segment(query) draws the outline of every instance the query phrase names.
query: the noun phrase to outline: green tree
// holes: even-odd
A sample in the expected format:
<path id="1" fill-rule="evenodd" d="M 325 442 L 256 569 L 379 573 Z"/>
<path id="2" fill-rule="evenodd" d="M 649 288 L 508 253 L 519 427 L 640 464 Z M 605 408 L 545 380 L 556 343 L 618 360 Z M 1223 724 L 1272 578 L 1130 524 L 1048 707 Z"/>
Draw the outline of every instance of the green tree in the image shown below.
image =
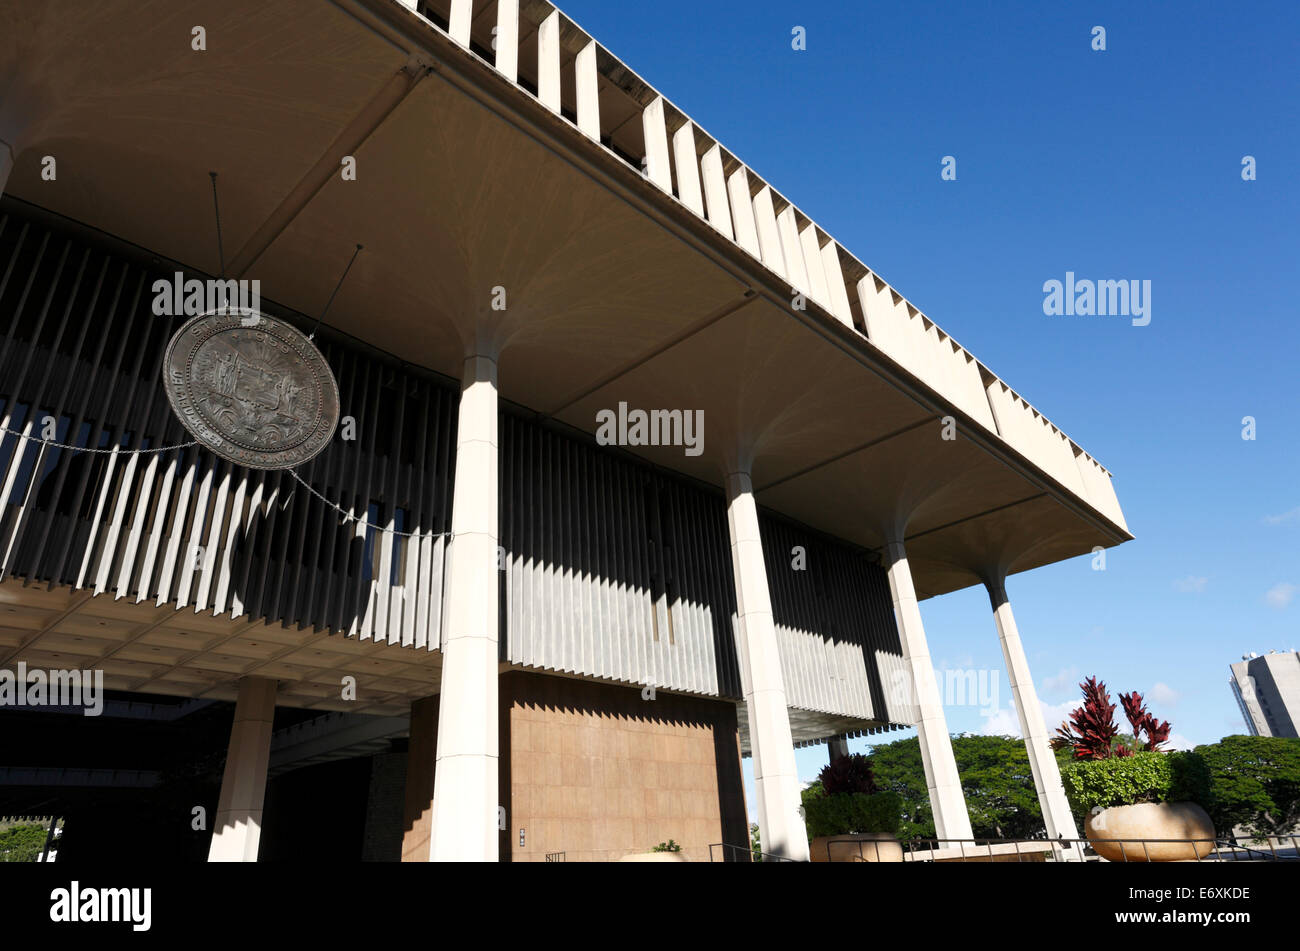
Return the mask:
<path id="1" fill-rule="evenodd" d="M 1023 741 L 1012 737 L 964 735 L 952 737 L 953 749 L 975 837 L 981 838 L 1036 838 L 1046 836 L 1031 770 Z M 903 800 L 903 819 L 899 833 L 901 838 L 934 838 L 935 828 L 917 738 L 910 738 L 874 747 L 871 753 L 875 781 L 879 789 L 897 793 Z"/>
<path id="2" fill-rule="evenodd" d="M 1243 826 L 1251 835 L 1266 836 L 1290 831 L 1300 823 L 1300 738 L 1258 737 L 1237 735 L 1226 737 L 1218 743 L 1199 746 L 1195 749 L 1209 767 L 1211 779 L 1211 799 L 1208 809 L 1217 829 L 1225 835 L 1236 826 Z"/>
<path id="3" fill-rule="evenodd" d="M 35 862 L 43 850 L 49 828 L 41 824 L 23 824 L 9 827 L 0 832 L 0 862 Z"/>

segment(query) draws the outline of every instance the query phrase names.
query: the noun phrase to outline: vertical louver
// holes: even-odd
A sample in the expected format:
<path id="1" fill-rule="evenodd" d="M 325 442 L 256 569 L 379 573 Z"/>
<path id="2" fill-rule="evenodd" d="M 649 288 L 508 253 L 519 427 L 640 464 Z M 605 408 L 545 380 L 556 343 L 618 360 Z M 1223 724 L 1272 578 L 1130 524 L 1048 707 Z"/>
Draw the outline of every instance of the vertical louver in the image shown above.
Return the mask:
<path id="1" fill-rule="evenodd" d="M 159 377 L 163 348 L 182 320 L 152 314 L 153 281 L 173 275 L 10 214 L 0 221 L 0 422 L 15 435 L 0 434 L 0 576 L 53 586 L 70 585 L 110 596 L 306 627 L 413 646 L 436 648 L 441 617 L 444 553 L 450 513 L 456 393 L 445 385 L 333 339 L 320 347 L 340 382 L 342 415 L 353 419 L 326 451 L 298 471 L 311 492 L 289 472 L 264 472 L 236 466 L 194 446 L 142 453 L 191 441 L 166 402 Z M 101 450 L 92 454 L 61 449 L 55 442 Z"/>
<path id="2" fill-rule="evenodd" d="M 802 709 L 893 723 L 906 722 L 909 712 L 898 701 L 900 685 L 906 675 L 885 570 L 865 553 L 841 545 L 767 513 L 759 519 L 788 704 Z"/>
<path id="3" fill-rule="evenodd" d="M 199 449 L 174 417 L 160 383 L 161 354 L 181 320 L 152 314 L 152 284 L 173 273 L 13 213 L 0 221 L 0 422 L 15 434 L 0 437 L 0 576 L 237 618 L 281 623 L 427 649 L 439 644 L 454 465 L 457 392 L 444 382 L 341 339 L 325 339 L 321 347 L 339 382 L 344 424 L 328 449 L 296 473 L 251 471 Z M 507 411 L 501 420 L 502 659 L 528 667 L 739 700 L 735 605 L 725 502 L 720 493 Z M 807 711 L 880 722 L 897 721 L 886 701 L 888 687 L 903 668 L 884 572 L 861 553 L 765 513 L 763 538 L 789 704 Z M 805 547 L 807 571 L 791 570 L 792 548 Z M 57 443 L 100 450 L 91 453 L 62 450 Z"/>
<path id="4" fill-rule="evenodd" d="M 505 660 L 527 666 L 734 699 L 739 693 L 733 630 L 735 608 L 724 505 L 721 496 L 691 487 L 647 467 L 508 414 L 501 422 L 502 543 L 505 553 L 502 637 Z"/>

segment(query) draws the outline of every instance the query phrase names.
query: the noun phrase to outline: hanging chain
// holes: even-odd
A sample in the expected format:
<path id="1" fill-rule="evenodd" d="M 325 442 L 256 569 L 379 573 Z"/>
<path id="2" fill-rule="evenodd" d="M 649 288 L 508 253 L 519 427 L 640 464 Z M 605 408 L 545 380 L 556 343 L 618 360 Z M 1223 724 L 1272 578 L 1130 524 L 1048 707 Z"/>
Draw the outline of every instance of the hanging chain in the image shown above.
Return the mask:
<path id="1" fill-rule="evenodd" d="M 162 447 L 130 450 L 118 446 L 103 448 L 79 446 L 36 437 L 0 426 L 0 433 L 12 435 L 25 442 L 38 442 L 44 446 L 84 453 L 129 455 L 158 453 L 187 448 L 198 445 L 197 441 Z M 326 497 L 308 483 L 294 469 L 287 469 L 288 473 L 313 496 L 343 516 L 345 523 L 353 523 L 399 537 L 452 537 L 452 532 L 431 533 L 423 532 L 406 532 L 375 524 L 360 518 Z"/>
<path id="2" fill-rule="evenodd" d="M 83 452 L 103 454 L 145 454 L 166 452 L 198 445 L 197 441 L 153 448 L 130 450 L 124 449 L 120 445 L 106 448 L 86 447 L 63 443 L 50 439 L 39 438 L 4 427 L 0 427 L 0 433 L 14 436 L 23 441 L 39 442 L 47 446 L 78 452 Z"/>

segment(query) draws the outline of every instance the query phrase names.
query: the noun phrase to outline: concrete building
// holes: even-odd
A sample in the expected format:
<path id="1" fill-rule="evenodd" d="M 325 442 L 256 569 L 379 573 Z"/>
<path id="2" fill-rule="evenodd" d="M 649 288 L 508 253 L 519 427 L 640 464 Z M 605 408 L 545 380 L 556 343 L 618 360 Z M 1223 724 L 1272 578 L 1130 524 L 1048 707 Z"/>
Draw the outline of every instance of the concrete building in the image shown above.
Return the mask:
<path id="1" fill-rule="evenodd" d="M 1249 731 L 1252 736 L 1295 737 L 1300 735 L 1300 653 L 1271 651 L 1264 655 L 1252 654 L 1244 655 L 1241 661 L 1230 665 L 1231 674 L 1229 683 Z"/>
<path id="2" fill-rule="evenodd" d="M 322 789 L 292 777 L 325 769 L 364 804 L 366 830 L 400 828 L 366 854 L 413 859 L 615 858 L 673 837 L 695 860 L 748 840 L 740 758 L 752 757 L 764 850 L 806 859 L 794 748 L 912 725 L 918 730 L 939 836 L 959 840 L 972 834 L 922 621 L 922 601 L 978 583 L 987 588 L 1049 834 L 1075 836 L 1007 590 L 1007 577 L 1130 540 L 1108 470 L 743 161 L 546 0 L 206 0 L 188 5 L 2 1 L 0 136 L 0 422 L 0 668 L 103 670 L 114 703 L 149 703 L 159 737 L 191 736 L 223 776 L 204 847 L 212 860 L 252 860 L 286 846 L 278 831 Z M 323 454 L 291 473 L 233 466 L 195 444 L 168 406 L 158 370 L 167 341 L 184 320 L 151 311 L 152 288 L 179 278 L 259 280 L 263 312 L 307 330 L 332 301 L 316 340 L 338 380 L 344 426 Z M 12 762 L 10 786 L 37 798 L 94 775 L 91 762 L 61 762 L 43 786 L 39 763 Z M 211 171 L 218 171 L 221 245 L 214 228 Z M 225 734 L 216 752 L 204 745 L 216 720 Z M 93 728 L 76 719 L 60 729 L 88 739 Z M 188 799 L 169 801 L 189 829 Z M 332 297 L 356 245 L 365 249 Z"/>

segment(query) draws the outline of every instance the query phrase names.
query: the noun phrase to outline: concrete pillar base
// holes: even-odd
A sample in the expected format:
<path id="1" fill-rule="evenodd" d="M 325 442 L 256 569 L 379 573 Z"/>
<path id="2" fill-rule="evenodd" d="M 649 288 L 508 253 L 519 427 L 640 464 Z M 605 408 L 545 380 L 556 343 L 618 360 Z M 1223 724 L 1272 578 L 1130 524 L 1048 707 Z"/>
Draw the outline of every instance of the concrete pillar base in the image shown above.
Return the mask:
<path id="1" fill-rule="evenodd" d="M 749 717 L 751 749 L 758 802 L 762 851 L 801 861 L 809 860 L 808 840 L 801 810 L 801 799 L 783 679 L 756 508 L 749 474 L 737 471 L 727 478 L 728 518 L 740 631 L 738 650 L 741 660 L 743 689 Z"/>
<path id="2" fill-rule="evenodd" d="M 833 737 L 828 740 L 828 758 L 830 762 L 834 762 L 835 760 L 849 755 L 848 741 L 846 737 Z"/>
<path id="3" fill-rule="evenodd" d="M 494 358 L 478 355 L 466 359 L 459 410 L 451 543 L 448 558 L 448 576 L 440 701 L 444 715 L 438 716 L 436 763 L 433 792 L 430 859 L 436 861 L 497 861 L 499 856 L 498 805 L 499 708 L 498 699 L 498 433 L 497 366 Z"/>
<path id="4" fill-rule="evenodd" d="M 255 862 L 258 857 L 277 684 L 275 680 L 247 676 L 241 681 L 209 854 L 209 861 Z"/>
<path id="5" fill-rule="evenodd" d="M 908 699 L 919 740 L 928 790 L 938 838 L 956 840 L 973 838 L 972 831 L 936 679 L 931 660 L 904 545 L 901 540 L 889 542 L 886 549 L 887 572 L 906 665 L 910 675 L 910 695 Z"/>
<path id="6" fill-rule="evenodd" d="M 1050 747 L 1047 730 L 1013 613 L 1001 579 L 986 582 L 1012 691 L 1013 699 L 1025 744 L 1049 839 L 1077 839 L 1079 835 L 1066 797 L 1055 756 Z"/>

